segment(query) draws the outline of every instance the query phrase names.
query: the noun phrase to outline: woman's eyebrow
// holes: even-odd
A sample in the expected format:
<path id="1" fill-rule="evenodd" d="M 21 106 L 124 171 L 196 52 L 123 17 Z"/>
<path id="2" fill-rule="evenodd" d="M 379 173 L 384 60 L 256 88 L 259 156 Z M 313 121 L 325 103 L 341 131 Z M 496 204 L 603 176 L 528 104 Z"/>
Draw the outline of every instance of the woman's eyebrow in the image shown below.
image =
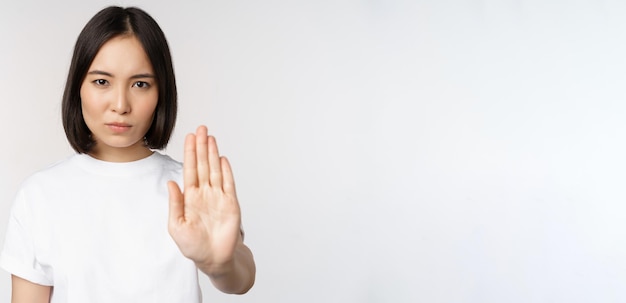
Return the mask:
<path id="1" fill-rule="evenodd" d="M 144 78 L 154 78 L 156 77 L 152 74 L 146 73 L 142 74 L 137 74 L 130 77 L 131 79 Z"/>
<path id="2" fill-rule="evenodd" d="M 112 77 L 114 76 L 110 73 L 104 71 L 96 70 L 91 70 L 93 71 L 89 71 L 88 74 L 93 75 L 102 75 L 110 77 Z"/>

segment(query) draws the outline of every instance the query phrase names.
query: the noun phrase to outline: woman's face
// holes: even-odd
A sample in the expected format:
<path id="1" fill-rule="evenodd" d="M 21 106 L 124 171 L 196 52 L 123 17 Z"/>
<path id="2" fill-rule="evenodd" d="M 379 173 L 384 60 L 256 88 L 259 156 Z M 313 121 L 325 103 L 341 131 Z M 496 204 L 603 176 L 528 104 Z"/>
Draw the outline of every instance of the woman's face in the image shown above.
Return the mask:
<path id="1" fill-rule="evenodd" d="M 144 144 L 144 136 L 150 127 L 158 100 L 158 88 L 152 66 L 140 42 L 132 35 L 126 35 L 113 38 L 105 43 L 101 48 L 93 61 L 81 86 L 80 92 L 82 108 L 82 114 L 96 144 L 90 154 L 97 159 L 115 162 L 125 162 L 137 160 L 148 156 L 152 153 Z"/>

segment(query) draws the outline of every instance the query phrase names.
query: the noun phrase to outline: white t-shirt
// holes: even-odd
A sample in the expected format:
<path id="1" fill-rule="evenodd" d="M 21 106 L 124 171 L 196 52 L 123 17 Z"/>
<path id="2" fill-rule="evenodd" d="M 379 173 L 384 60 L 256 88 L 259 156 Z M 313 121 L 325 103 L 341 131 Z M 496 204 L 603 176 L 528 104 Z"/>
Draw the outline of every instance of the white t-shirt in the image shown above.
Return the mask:
<path id="1" fill-rule="evenodd" d="M 167 182 L 172 179 L 182 186 L 182 165 L 169 157 L 156 152 L 151 156 L 137 161 L 125 163 L 114 163 L 101 161 L 84 154 L 77 154 L 28 178 L 18 192 L 10 217 L 4 247 L 0 255 L 0 266 L 12 274 L 41 285 L 53 286 L 52 302 L 82 303 L 87 302 L 201 302 L 197 268 L 193 262 L 183 256 L 168 233 L 168 199 Z"/>

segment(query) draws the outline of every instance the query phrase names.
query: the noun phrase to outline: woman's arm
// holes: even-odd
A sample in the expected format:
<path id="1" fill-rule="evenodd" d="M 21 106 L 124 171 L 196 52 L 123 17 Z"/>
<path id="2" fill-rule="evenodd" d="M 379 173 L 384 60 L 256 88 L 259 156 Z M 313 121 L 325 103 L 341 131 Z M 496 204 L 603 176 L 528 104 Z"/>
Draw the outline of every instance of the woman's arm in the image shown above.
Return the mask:
<path id="1" fill-rule="evenodd" d="M 30 282 L 30 281 L 23 279 L 12 274 L 12 303 L 46 303 L 50 302 L 51 286 L 44 286 Z"/>
<path id="2" fill-rule="evenodd" d="M 206 264 L 197 264 L 198 268 L 208 276 L 215 287 L 224 293 L 235 294 L 245 294 L 254 284 L 255 280 L 256 268 L 252 252 L 243 242 L 241 238 L 234 253 L 232 261 L 220 266 L 213 266 Z"/>
<path id="3" fill-rule="evenodd" d="M 241 213 L 231 168 L 227 159 L 219 155 L 215 138 L 208 135 L 206 127 L 200 126 L 195 135 L 191 134 L 186 137 L 183 169 L 184 193 L 175 181 L 168 182 L 170 197 L 170 211 L 168 229 L 183 255 L 193 261 L 201 271 L 208 275 L 215 286 L 223 292 L 241 294 L 247 292 L 254 284 L 256 270 L 253 255 L 249 248 L 244 244 L 241 229 Z"/>

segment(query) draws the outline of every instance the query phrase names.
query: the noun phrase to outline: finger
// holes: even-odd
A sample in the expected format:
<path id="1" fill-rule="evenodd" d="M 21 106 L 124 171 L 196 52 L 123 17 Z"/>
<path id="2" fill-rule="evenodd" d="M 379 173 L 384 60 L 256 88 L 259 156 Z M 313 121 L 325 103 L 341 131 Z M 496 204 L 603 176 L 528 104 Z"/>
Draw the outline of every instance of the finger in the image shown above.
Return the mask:
<path id="1" fill-rule="evenodd" d="M 231 167 L 227 158 L 226 157 L 222 157 L 220 158 L 221 162 L 221 167 L 223 179 L 223 191 L 228 194 L 231 194 L 232 196 L 236 196 L 236 194 L 234 178 Z"/>
<path id="2" fill-rule="evenodd" d="M 208 141 L 209 155 L 210 175 L 210 179 L 211 185 L 221 189 L 222 186 L 222 171 L 220 163 L 220 158 L 215 138 L 213 136 L 209 136 Z"/>
<path id="3" fill-rule="evenodd" d="M 183 219 L 184 221 L 184 198 L 182 193 L 177 183 L 173 181 L 169 181 L 167 185 L 168 185 L 169 197 L 169 227 L 171 228 L 177 225 Z"/>
<path id="4" fill-rule="evenodd" d="M 193 187 L 198 185 L 198 175 L 196 161 L 196 139 L 194 134 L 188 134 L 185 139 L 184 152 L 183 174 L 184 180 L 184 184 L 185 188 Z"/>
<path id="5" fill-rule="evenodd" d="M 196 145 L 197 161 L 198 181 L 200 185 L 209 183 L 209 170 L 208 151 L 208 147 L 207 128 L 204 126 L 199 126 L 196 133 Z"/>

